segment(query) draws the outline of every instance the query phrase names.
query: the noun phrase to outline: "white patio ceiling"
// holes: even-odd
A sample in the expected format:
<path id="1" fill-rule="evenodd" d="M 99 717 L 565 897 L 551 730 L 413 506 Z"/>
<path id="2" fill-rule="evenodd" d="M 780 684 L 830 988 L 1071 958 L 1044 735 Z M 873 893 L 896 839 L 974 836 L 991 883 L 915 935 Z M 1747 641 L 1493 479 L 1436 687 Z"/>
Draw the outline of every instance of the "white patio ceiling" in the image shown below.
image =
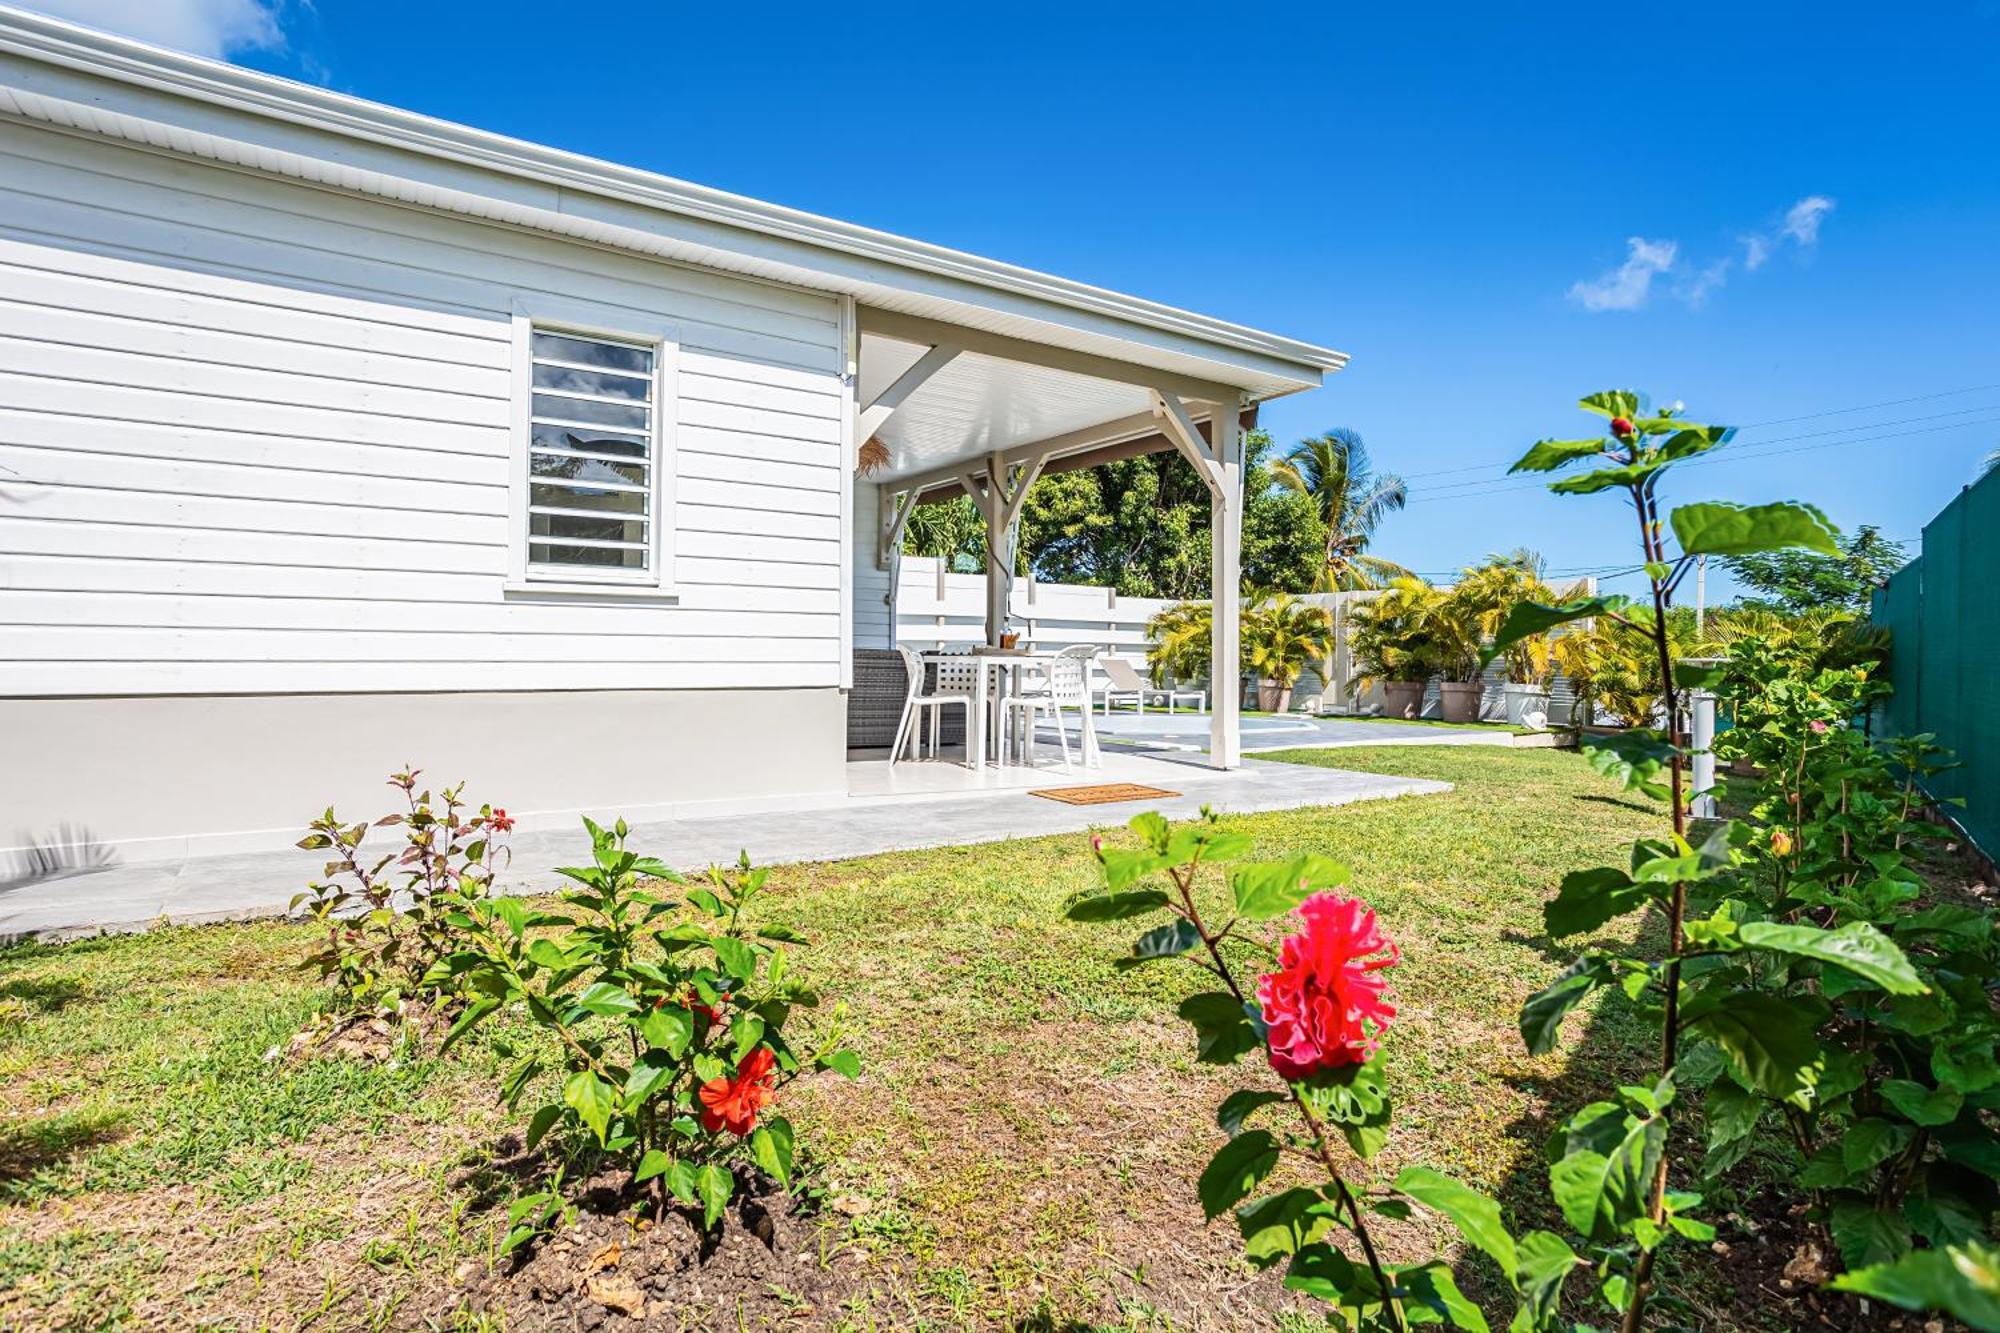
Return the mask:
<path id="1" fill-rule="evenodd" d="M 950 465 L 984 460 L 992 452 L 1053 439 L 1151 411 L 1152 393 L 1140 386 L 969 352 L 957 357 L 925 382 L 875 435 L 889 450 L 890 462 L 868 479 L 886 483 L 931 472 Z M 859 400 L 868 403 L 927 352 L 926 346 L 865 333 L 860 343 Z"/>

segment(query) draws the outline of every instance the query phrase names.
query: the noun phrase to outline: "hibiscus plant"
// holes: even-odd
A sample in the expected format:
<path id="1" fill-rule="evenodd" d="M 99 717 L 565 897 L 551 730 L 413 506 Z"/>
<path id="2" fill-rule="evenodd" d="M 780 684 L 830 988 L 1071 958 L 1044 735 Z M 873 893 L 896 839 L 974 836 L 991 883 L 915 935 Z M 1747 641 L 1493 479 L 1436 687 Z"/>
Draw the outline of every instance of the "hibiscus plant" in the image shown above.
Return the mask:
<path id="1" fill-rule="evenodd" d="M 1343 1328 L 1400 1332 L 1413 1325 L 1442 1323 L 1486 1333 L 1486 1316 L 1460 1289 L 1452 1267 L 1437 1255 L 1414 1263 L 1389 1263 L 1377 1245 L 1370 1223 L 1376 1218 L 1409 1218 L 1416 1203 L 1439 1211 L 1496 1264 L 1515 1305 L 1510 1328 L 1525 1333 L 1561 1328 L 1558 1303 L 1563 1282 L 1582 1261 L 1563 1238 L 1545 1230 L 1512 1235 L 1495 1200 L 1428 1168 L 1408 1167 L 1386 1185 L 1369 1181 L 1369 1163 L 1386 1143 L 1393 1103 L 1379 1049 L 1397 1013 L 1385 997 L 1386 973 L 1401 957 L 1364 901 L 1335 892 L 1351 878 L 1345 865 L 1311 852 L 1275 864 L 1247 862 L 1252 842 L 1205 809 L 1199 822 L 1175 830 L 1156 812 L 1130 821 L 1139 846 L 1121 851 L 1093 838 L 1105 890 L 1076 900 L 1066 910 L 1073 920 L 1095 922 L 1165 916 L 1137 937 L 1120 969 L 1180 958 L 1202 971 L 1209 986 L 1183 1000 L 1178 1013 L 1194 1028 L 1199 1062 L 1234 1066 L 1246 1053 L 1263 1052 L 1270 1076 L 1223 1098 L 1215 1118 L 1226 1139 L 1199 1177 L 1197 1194 L 1209 1219 L 1231 1214 L 1243 1238 L 1246 1258 L 1258 1268 L 1286 1264 L 1285 1286 L 1328 1302 Z M 1259 1193 L 1288 1157 L 1318 1182 Z M 1298 928 L 1273 947 L 1265 924 L 1286 917 Z M 1243 969 L 1250 958 L 1268 958 L 1268 969 L 1247 983 Z M 1225 867 L 1226 897 L 1210 881 L 1210 867 Z"/>
<path id="2" fill-rule="evenodd" d="M 781 1088 L 814 1067 L 858 1075 L 858 1057 L 842 1045 L 843 1012 L 837 1006 L 805 1054 L 788 1041 L 785 1029 L 795 1010 L 818 1005 L 816 993 L 793 971 L 786 947 L 802 937 L 780 924 L 753 927 L 746 913 L 768 876 L 744 859 L 731 871 L 713 867 L 700 883 L 688 884 L 664 862 L 627 850 L 624 820 L 607 829 L 585 818 L 592 845 L 592 863 L 557 870 L 572 883 L 555 910 L 538 909 L 514 898 L 472 895 L 455 901 L 446 915 L 463 943 L 434 967 L 431 980 L 460 987 L 470 1000 L 446 1040 L 447 1048 L 496 1012 L 521 1009 L 545 1037 L 533 1044 L 491 1043 L 509 1063 L 500 1092 L 510 1109 L 537 1093 L 524 1138 L 531 1150 L 553 1134 L 577 1156 L 623 1165 L 657 1212 L 673 1201 L 699 1209 L 708 1228 L 716 1225 L 738 1185 L 736 1170 L 756 1167 L 789 1187 L 795 1160 L 794 1128 L 771 1108 Z M 504 1249 L 522 1244 L 562 1209 L 558 1187 L 517 1200 Z M 673 899 L 654 887 L 684 885 Z"/>
<path id="3" fill-rule="evenodd" d="M 2000 1297 L 1991 1251 L 1968 1249 L 1987 1225 L 2000 1153 L 1981 1113 L 2000 1103 L 1988 987 L 1994 963 L 1991 915 L 1946 908 L 1916 912 L 1917 878 L 1904 862 L 1916 789 L 1894 790 L 1887 759 L 1848 724 L 1867 692 L 1864 680 L 1819 679 L 1741 654 L 1731 665 L 1679 659 L 1669 625 L 1675 591 L 1699 559 L 1795 549 L 1838 555 L 1834 531 L 1819 512 L 1804 504 L 1696 502 L 1665 511 L 1659 489 L 1674 465 L 1724 445 L 1731 430 L 1682 420 L 1677 407 L 1647 412 L 1636 394 L 1616 390 L 1580 402 L 1608 424 L 1600 437 L 1538 442 L 1513 469 L 1545 473 L 1588 462 L 1591 469 L 1553 483 L 1556 494 L 1620 493 L 1634 506 L 1647 597 L 1604 595 L 1516 606 L 1487 648 L 1487 658 L 1559 624 L 1588 618 L 1613 622 L 1651 647 L 1661 685 L 1652 725 L 1580 742 L 1597 769 L 1667 803 L 1668 829 L 1634 843 L 1627 864 L 1572 872 L 1544 913 L 1550 939 L 1587 938 L 1635 912 L 1663 916 L 1665 947 L 1591 947 L 1521 1010 L 1521 1031 L 1531 1054 L 1555 1048 L 1564 1016 L 1598 992 L 1631 1004 L 1659 1030 L 1658 1082 L 1582 1107 L 1558 1129 L 1549 1147 L 1551 1192 L 1564 1217 L 1587 1241 L 1598 1295 L 1628 1333 L 1647 1326 L 1659 1252 L 1676 1237 L 1704 1241 L 1714 1233 L 1694 1216 L 1701 1195 L 1669 1187 L 1704 1174 L 1672 1156 L 1681 1106 L 1694 1101 L 1705 1111 L 1711 1147 L 1708 1179 L 1745 1153 L 1759 1125 L 1783 1127 L 1780 1145 L 1801 1155 L 1788 1169 L 1850 1265 L 1871 1264 L 1836 1284 L 1909 1305 L 1963 1306 Z M 1729 743 L 1762 774 L 1730 800 L 1744 815 L 1693 828 L 1683 718 L 1689 688 L 1729 688 L 1733 680 L 1744 737 Z M 1912 1253 L 1913 1233 L 1935 1248 Z"/>
<path id="4" fill-rule="evenodd" d="M 507 857 L 503 839 L 514 826 L 505 809 L 486 805 L 468 814 L 462 784 L 437 791 L 419 790 L 420 770 L 407 768 L 387 780 L 402 793 L 404 808 L 373 821 L 348 824 L 329 806 L 297 844 L 302 850 L 330 852 L 322 877 L 290 901 L 294 912 L 303 907 L 325 934 L 305 963 L 331 982 L 344 1006 L 394 1012 L 421 990 L 430 967 L 451 948 L 452 931 L 442 911 L 447 894 L 461 903 L 484 896 Z M 363 844 L 372 828 L 400 828 L 403 845 L 376 852 Z"/>

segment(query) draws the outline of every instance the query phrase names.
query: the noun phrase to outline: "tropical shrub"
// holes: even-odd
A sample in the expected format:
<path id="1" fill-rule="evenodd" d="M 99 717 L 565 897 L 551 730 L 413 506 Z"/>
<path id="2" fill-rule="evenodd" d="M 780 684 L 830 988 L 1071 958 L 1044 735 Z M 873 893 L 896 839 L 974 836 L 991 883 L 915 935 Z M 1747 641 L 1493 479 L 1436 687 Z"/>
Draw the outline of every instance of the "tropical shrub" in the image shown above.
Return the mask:
<path id="1" fill-rule="evenodd" d="M 1965 1248 L 1969 1216 L 1988 1222 L 1959 1167 L 1990 1176 L 2000 1165 L 1981 1112 L 2000 1075 L 1991 1056 L 1991 920 L 1956 909 L 1909 910 L 1919 890 L 1901 856 L 1910 791 L 1896 801 L 1861 771 L 1867 743 L 1840 724 L 1854 702 L 1830 681 L 1796 682 L 1747 657 L 1736 665 L 1750 738 L 1791 781 L 1692 841 L 1683 747 L 1648 727 L 1582 743 L 1599 770 L 1667 803 L 1670 831 L 1635 843 L 1628 863 L 1571 873 L 1544 914 L 1551 939 L 1583 937 L 1637 911 L 1665 916 L 1665 950 L 1590 948 L 1521 1011 L 1521 1033 L 1533 1054 L 1554 1048 L 1564 1015 L 1597 992 L 1629 1003 L 1660 1029 L 1659 1082 L 1641 1098 L 1630 1089 L 1572 1115 L 1551 1144 L 1553 1194 L 1569 1220 L 1608 1247 L 1596 1284 L 1630 1333 L 1652 1314 L 1657 1256 L 1676 1236 L 1701 1239 L 1697 1197 L 1668 1187 L 1700 1172 L 1671 1158 L 1668 1132 L 1684 1090 L 1701 1088 L 1716 1166 L 1765 1123 L 1782 1126 L 1806 1161 L 1798 1182 L 1850 1263 L 1881 1257 L 1922 1270 L 1868 1268 L 1849 1277 L 1908 1294 L 1950 1281 L 1976 1296 L 1982 1254 Z M 1538 442 L 1514 470 L 1549 472 L 1588 460 L 1599 466 L 1551 485 L 1559 495 L 1621 491 L 1635 506 L 1649 597 L 1600 596 L 1516 607 L 1488 651 L 1579 618 L 1603 618 L 1648 641 L 1658 670 L 1662 720 L 1678 719 L 1686 687 L 1727 685 L 1730 671 L 1680 660 L 1671 599 L 1696 559 L 1799 548 L 1837 555 L 1833 531 L 1816 509 L 1790 502 L 1751 506 L 1705 501 L 1663 511 L 1659 489 L 1672 465 L 1725 444 L 1730 430 L 1682 421 L 1677 408 L 1645 414 L 1637 395 L 1611 391 L 1580 403 L 1610 423 L 1603 437 Z M 1911 1254 L 1913 1231 L 1938 1248 Z M 1878 822 L 1864 840 L 1856 820 Z M 1953 1024 L 1970 1025 L 1962 1047 Z"/>
<path id="2" fill-rule="evenodd" d="M 1212 660 L 1212 604 L 1206 601 L 1185 601 L 1168 606 L 1154 615 L 1147 624 L 1147 634 L 1151 644 L 1148 650 L 1148 667 L 1155 685 L 1165 685 L 1169 679 L 1184 681 L 1198 679 L 1206 674 Z"/>
<path id="3" fill-rule="evenodd" d="M 1423 580 L 1410 576 L 1395 578 L 1379 595 L 1354 603 L 1348 612 L 1349 648 L 1357 667 L 1353 683 L 1362 687 L 1377 681 L 1415 682 L 1428 681 L 1441 666 L 1432 625 L 1442 594 Z"/>
<path id="4" fill-rule="evenodd" d="M 510 1109 L 544 1086 L 544 1070 L 559 1074 L 552 1096 L 529 1113 L 525 1138 L 531 1150 L 553 1132 L 631 1171 L 634 1186 L 650 1185 L 654 1206 L 663 1211 L 671 1200 L 701 1208 L 707 1227 L 716 1224 L 736 1188 L 736 1168 L 758 1167 L 782 1184 L 790 1184 L 796 1152 L 792 1125 L 771 1108 L 787 1082 L 816 1067 L 857 1075 L 859 1058 L 842 1044 L 843 1014 L 838 1008 L 803 1053 L 785 1035 L 795 1010 L 817 1006 L 817 995 L 792 969 L 786 947 L 802 937 L 780 925 L 754 926 L 747 914 L 769 873 L 743 860 L 733 872 L 713 869 L 675 901 L 648 886 L 683 882 L 665 862 L 629 851 L 624 820 L 607 829 L 585 819 L 592 843 L 591 864 L 558 869 L 571 883 L 556 910 L 538 910 L 516 898 L 470 895 L 454 900 L 447 916 L 464 943 L 433 967 L 432 979 L 461 986 L 471 1001 L 448 1035 L 447 1048 L 497 1012 L 519 1009 L 545 1036 L 529 1051 L 494 1042 L 510 1063 L 500 1085 Z M 527 1240 L 563 1207 L 556 1187 L 517 1200 L 506 1249 Z"/>
<path id="5" fill-rule="evenodd" d="M 372 821 L 348 824 L 329 806 L 297 844 L 302 850 L 330 852 L 322 877 L 290 901 L 293 912 L 303 907 L 325 933 L 304 965 L 318 969 L 345 1006 L 394 1011 L 424 988 L 426 973 L 452 946 L 454 932 L 443 909 L 446 895 L 463 902 L 483 898 L 508 855 L 503 840 L 514 824 L 504 808 L 485 805 L 468 815 L 462 784 L 437 791 L 418 790 L 420 771 L 412 768 L 392 775 L 387 782 L 402 792 L 405 808 Z M 371 827 L 401 829 L 402 849 L 363 848 Z"/>
<path id="6" fill-rule="evenodd" d="M 1394 1103 L 1379 1050 L 1397 1016 L 1386 994 L 1387 974 L 1402 958 L 1365 902 L 1338 894 L 1351 878 L 1345 865 L 1309 852 L 1275 864 L 1246 862 L 1251 841 L 1204 810 L 1200 822 L 1174 830 L 1155 812 L 1131 820 L 1138 847 L 1119 851 L 1094 838 L 1105 889 L 1070 903 L 1068 917 L 1089 922 L 1165 917 L 1136 938 L 1120 969 L 1180 958 L 1202 972 L 1204 988 L 1183 1000 L 1178 1011 L 1194 1030 L 1198 1062 L 1231 1067 L 1253 1051 L 1263 1057 L 1264 1074 L 1220 1101 L 1215 1119 L 1225 1138 L 1195 1185 L 1206 1216 L 1232 1215 L 1252 1266 L 1285 1265 L 1285 1285 L 1332 1305 L 1330 1322 L 1352 1330 L 1393 1330 L 1438 1323 L 1485 1333 L 1491 1326 L 1441 1258 L 1391 1265 L 1376 1244 L 1371 1226 L 1380 1218 L 1405 1219 L 1418 1204 L 1438 1211 L 1495 1264 L 1517 1333 L 1569 1329 L 1560 1311 L 1564 1282 L 1587 1265 L 1565 1237 L 1544 1229 L 1514 1235 L 1495 1200 L 1427 1167 L 1410 1166 L 1385 1185 L 1369 1180 L 1369 1164 L 1387 1141 Z M 1668 1082 L 1657 1088 L 1621 1089 L 1622 1103 L 1602 1108 L 1583 1141 L 1551 1169 L 1567 1215 L 1588 1222 L 1643 1188 L 1642 1156 L 1661 1152 Z M 1285 1156 L 1305 1162 L 1318 1183 L 1262 1192 Z M 1274 947 L 1264 937 L 1279 918 L 1293 930 Z M 1711 1232 L 1673 1215 L 1668 1223 L 1698 1237 Z M 1225 866 L 1226 893 L 1208 871 Z M 1255 958 L 1264 969 L 1253 981 L 1244 974 Z"/>
<path id="7" fill-rule="evenodd" d="M 1329 608 L 1301 601 L 1289 594 L 1276 592 L 1263 594 L 1245 609 L 1242 618 L 1242 649 L 1245 663 L 1257 676 L 1284 688 L 1294 685 L 1306 667 L 1331 657 L 1334 640 L 1334 621 Z"/>
<path id="8" fill-rule="evenodd" d="M 2000 1027 L 1990 993 L 2000 962 L 1993 912 L 1963 904 L 1921 901 L 1926 890 L 1910 863 L 1910 852 L 1947 831 L 1923 819 L 1922 781 L 1948 765 L 1928 735 L 1875 745 L 1851 721 L 1885 689 L 1864 667 L 1813 670 L 1806 655 L 1752 637 L 1736 640 L 1716 674 L 1718 692 L 1736 705 L 1739 724 L 1717 739 L 1718 757 L 1744 760 L 1756 776 L 1728 784 L 1728 795 L 1760 828 L 1739 871 L 1747 891 L 1777 920 L 1812 922 L 1843 938 L 1890 941 L 1910 964 L 1912 984 L 1900 991 L 1852 986 L 1842 969 L 1796 965 L 1752 976 L 1758 991 L 1785 1003 L 1810 1006 L 1823 1059 L 1808 1097 L 1784 1101 L 1724 1080 L 1710 1089 L 1708 1172 L 1719 1173 L 1752 1150 L 1766 1126 L 1797 1153 L 1796 1169 L 1842 1261 L 1854 1269 L 1899 1261 L 1920 1241 L 1939 1248 L 1983 1240 L 2000 1200 L 2000 1142 L 1986 1113 L 2000 1108 Z"/>

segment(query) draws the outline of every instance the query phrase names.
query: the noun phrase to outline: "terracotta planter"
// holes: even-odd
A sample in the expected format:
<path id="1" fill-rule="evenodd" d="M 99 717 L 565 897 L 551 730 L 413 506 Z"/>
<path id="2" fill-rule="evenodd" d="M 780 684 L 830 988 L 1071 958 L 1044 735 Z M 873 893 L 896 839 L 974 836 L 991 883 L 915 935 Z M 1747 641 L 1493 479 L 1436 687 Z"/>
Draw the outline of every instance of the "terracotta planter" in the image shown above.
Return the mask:
<path id="1" fill-rule="evenodd" d="M 1258 686 L 1258 710 L 1269 713 L 1283 713 L 1289 709 L 1293 688 L 1290 684 L 1282 685 L 1270 679 L 1259 679 Z"/>
<path id="2" fill-rule="evenodd" d="M 1427 682 L 1421 681 L 1385 681 L 1382 685 L 1384 703 L 1383 716 L 1400 719 L 1416 719 L 1420 715 Z"/>
<path id="3" fill-rule="evenodd" d="M 1476 681 L 1464 682 L 1446 681 L 1440 683 L 1440 716 L 1444 721 L 1459 723 L 1474 722 L 1479 720 L 1483 690 L 1483 683 Z"/>

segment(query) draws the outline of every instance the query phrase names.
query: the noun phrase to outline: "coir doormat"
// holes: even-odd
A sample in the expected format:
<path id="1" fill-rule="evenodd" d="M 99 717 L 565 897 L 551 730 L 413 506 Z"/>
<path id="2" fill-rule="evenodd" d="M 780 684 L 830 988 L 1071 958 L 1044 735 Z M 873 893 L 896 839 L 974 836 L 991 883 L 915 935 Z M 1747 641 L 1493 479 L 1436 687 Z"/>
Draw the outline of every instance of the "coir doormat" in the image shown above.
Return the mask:
<path id="1" fill-rule="evenodd" d="M 1148 786 L 1126 783 L 1113 783 L 1059 788 L 1032 790 L 1029 794 L 1071 805 L 1092 805 L 1178 797 L 1181 793 Z"/>

